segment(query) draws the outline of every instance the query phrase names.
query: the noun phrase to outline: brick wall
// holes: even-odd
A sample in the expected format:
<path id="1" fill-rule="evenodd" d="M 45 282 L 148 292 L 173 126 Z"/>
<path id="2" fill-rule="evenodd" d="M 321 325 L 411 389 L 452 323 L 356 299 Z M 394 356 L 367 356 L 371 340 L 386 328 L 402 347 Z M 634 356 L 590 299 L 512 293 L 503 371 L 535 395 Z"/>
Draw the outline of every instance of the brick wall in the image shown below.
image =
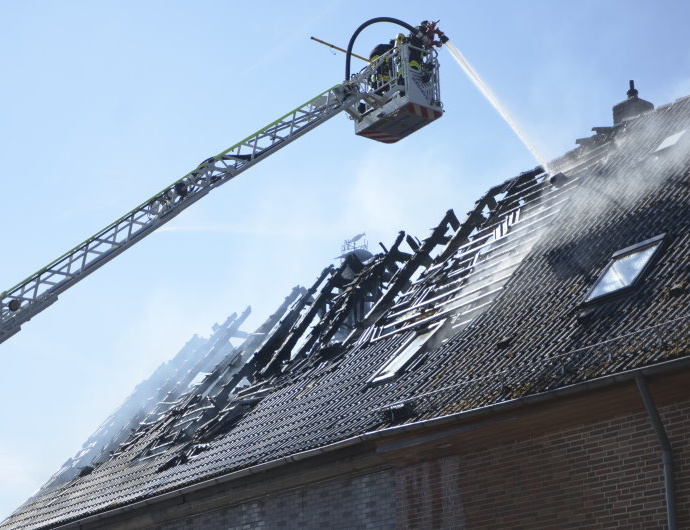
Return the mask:
<path id="1" fill-rule="evenodd" d="M 498 444 L 492 447 L 456 457 L 459 461 L 457 483 L 461 489 L 468 528 L 521 528 L 535 530 L 542 528 L 666 528 L 666 516 L 661 448 L 645 412 L 635 414 L 559 431 L 504 445 Z M 690 429 L 690 402 L 686 400 L 673 406 L 661 407 L 660 412 L 674 451 L 676 470 L 676 480 L 679 528 L 690 528 L 690 458 L 688 448 Z"/>
<path id="2" fill-rule="evenodd" d="M 448 457 L 403 468 L 396 471 L 397 524 L 397 528 L 412 529 L 459 529 L 468 528 L 465 524 L 465 513 L 463 507 L 463 486 L 459 480 L 461 473 L 459 457 Z"/>
<path id="3" fill-rule="evenodd" d="M 547 433 L 528 435 L 519 441 L 505 442 L 497 439 L 492 446 L 402 467 L 354 477 L 343 477 L 285 492 L 161 526 L 160 530 L 287 528 L 314 529 L 428 529 L 499 528 L 522 529 L 611 528 L 642 529 L 665 528 L 666 518 L 660 446 L 646 414 L 638 413 Z M 677 500 L 679 528 L 690 528 L 690 400 L 659 408 L 675 454 Z"/>
<path id="4" fill-rule="evenodd" d="M 159 526 L 160 530 L 180 530 L 197 529 L 212 530 L 299 529 L 337 530 L 363 529 L 382 530 L 395 528 L 395 487 L 394 474 L 391 470 L 354 477 L 345 477 L 290 491 L 272 495 L 238 505 Z"/>

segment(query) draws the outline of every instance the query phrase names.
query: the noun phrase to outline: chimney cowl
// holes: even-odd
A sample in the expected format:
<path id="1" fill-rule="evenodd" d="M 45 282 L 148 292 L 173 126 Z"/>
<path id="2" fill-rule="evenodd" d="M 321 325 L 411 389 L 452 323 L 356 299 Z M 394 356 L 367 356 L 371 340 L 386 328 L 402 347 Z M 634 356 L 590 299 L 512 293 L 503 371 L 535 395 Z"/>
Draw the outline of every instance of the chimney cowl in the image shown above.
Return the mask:
<path id="1" fill-rule="evenodd" d="M 628 99 L 613 106 L 613 122 L 615 126 L 625 121 L 635 118 L 646 112 L 654 110 L 654 106 L 652 103 L 638 97 L 638 91 L 634 85 L 634 80 L 629 80 L 629 89 L 627 92 Z"/>

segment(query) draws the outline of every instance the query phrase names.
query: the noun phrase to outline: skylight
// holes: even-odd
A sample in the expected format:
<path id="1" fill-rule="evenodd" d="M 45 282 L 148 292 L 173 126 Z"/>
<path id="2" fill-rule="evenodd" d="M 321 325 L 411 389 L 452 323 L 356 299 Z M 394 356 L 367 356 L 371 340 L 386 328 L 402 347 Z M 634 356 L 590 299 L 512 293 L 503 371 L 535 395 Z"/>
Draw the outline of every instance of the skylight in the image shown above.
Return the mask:
<path id="1" fill-rule="evenodd" d="M 429 330 L 415 335 L 402 346 L 400 350 L 377 372 L 371 380 L 372 383 L 383 381 L 393 377 L 403 370 L 417 353 L 418 353 L 441 326 L 443 322 L 440 322 Z"/>
<path id="2" fill-rule="evenodd" d="M 662 243 L 663 235 L 661 235 L 616 252 L 611 259 L 592 289 L 585 298 L 585 302 L 613 293 L 632 286 L 641 275 Z"/>
<path id="3" fill-rule="evenodd" d="M 654 152 L 658 152 L 664 149 L 674 146 L 686 132 L 688 129 L 683 129 L 683 130 L 669 136 L 664 139 L 655 150 Z"/>

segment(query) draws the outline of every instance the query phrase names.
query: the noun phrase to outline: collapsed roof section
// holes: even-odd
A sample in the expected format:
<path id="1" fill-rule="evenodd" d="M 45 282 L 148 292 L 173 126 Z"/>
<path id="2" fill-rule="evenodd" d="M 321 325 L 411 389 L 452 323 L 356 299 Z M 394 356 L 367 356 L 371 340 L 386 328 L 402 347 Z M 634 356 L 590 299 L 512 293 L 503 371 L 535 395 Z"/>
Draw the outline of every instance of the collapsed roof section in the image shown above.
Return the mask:
<path id="1" fill-rule="evenodd" d="M 160 466 L 161 470 L 182 462 L 204 450 L 204 445 L 229 429 L 251 408 L 281 383 L 281 377 L 312 369 L 341 355 L 356 342 L 375 341 L 440 322 L 452 314 L 451 328 L 459 330 L 487 308 L 535 241 L 539 227 L 555 212 L 562 201 L 562 192 L 549 184 L 541 169 L 537 168 L 493 188 L 478 201 L 462 224 L 450 209 L 423 243 L 401 231 L 389 249 L 363 262 L 361 253 L 352 252 L 345 254 L 339 267 L 327 266 L 309 289 L 295 288 L 283 305 L 261 328 L 249 336 L 241 334 L 235 325 L 214 342 L 227 342 L 230 337 L 246 336 L 244 343 L 220 360 L 213 370 L 205 373 L 200 362 L 177 381 L 175 394 L 169 391 L 148 414 L 138 413 L 129 423 L 130 430 L 125 437 L 115 437 L 107 447 L 111 453 L 122 453 L 138 446 L 139 458 L 145 459 L 175 448 L 175 454 Z M 98 458 L 80 469 L 89 472 Z M 129 401 L 141 399 L 135 394 Z"/>
<path id="2" fill-rule="evenodd" d="M 222 324 L 213 325 L 213 334 L 207 339 L 194 335 L 172 359 L 164 363 L 147 379 L 140 383 L 119 408 L 101 424 L 94 434 L 84 443 L 81 450 L 66 462 L 40 490 L 51 489 L 76 477 L 88 473 L 118 450 L 141 425 L 153 422 L 160 418 L 185 396 L 195 392 L 205 376 L 219 366 L 224 373 L 235 371 L 249 358 L 245 351 L 234 347 L 229 339 L 236 338 L 247 339 L 248 335 L 239 329 L 252 311 L 248 307 L 241 315 L 233 314 Z M 273 326 L 279 317 L 279 312 L 284 310 L 290 296 L 276 314 L 272 315 L 254 335 L 267 326 Z"/>

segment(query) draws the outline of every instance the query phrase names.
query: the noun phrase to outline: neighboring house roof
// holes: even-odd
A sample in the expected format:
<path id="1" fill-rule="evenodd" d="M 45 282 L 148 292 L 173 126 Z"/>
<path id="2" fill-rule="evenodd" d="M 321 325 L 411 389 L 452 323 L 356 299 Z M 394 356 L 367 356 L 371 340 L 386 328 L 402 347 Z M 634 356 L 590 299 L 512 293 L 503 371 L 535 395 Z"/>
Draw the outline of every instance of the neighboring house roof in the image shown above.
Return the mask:
<path id="1" fill-rule="evenodd" d="M 490 189 L 461 223 L 450 210 L 423 243 L 400 234 L 391 248 L 363 263 L 356 255 L 345 258 L 341 266 L 326 269 L 310 289 L 297 291 L 272 323 L 261 331 L 261 338 L 237 348 L 252 359 L 240 369 L 230 371 L 222 361 L 202 382 L 141 424 L 114 453 L 65 481 L 52 481 L 2 524 L 2 528 L 40 528 L 82 518 L 255 465 L 279 459 L 401 423 L 419 421 L 474 410 L 688 356 L 690 274 L 690 97 L 595 131 L 594 137 L 577 141 L 581 146 L 552 163 L 553 177 L 536 168 Z M 615 256 L 626 258 L 611 274 L 619 274 L 620 288 L 584 301 Z"/>

